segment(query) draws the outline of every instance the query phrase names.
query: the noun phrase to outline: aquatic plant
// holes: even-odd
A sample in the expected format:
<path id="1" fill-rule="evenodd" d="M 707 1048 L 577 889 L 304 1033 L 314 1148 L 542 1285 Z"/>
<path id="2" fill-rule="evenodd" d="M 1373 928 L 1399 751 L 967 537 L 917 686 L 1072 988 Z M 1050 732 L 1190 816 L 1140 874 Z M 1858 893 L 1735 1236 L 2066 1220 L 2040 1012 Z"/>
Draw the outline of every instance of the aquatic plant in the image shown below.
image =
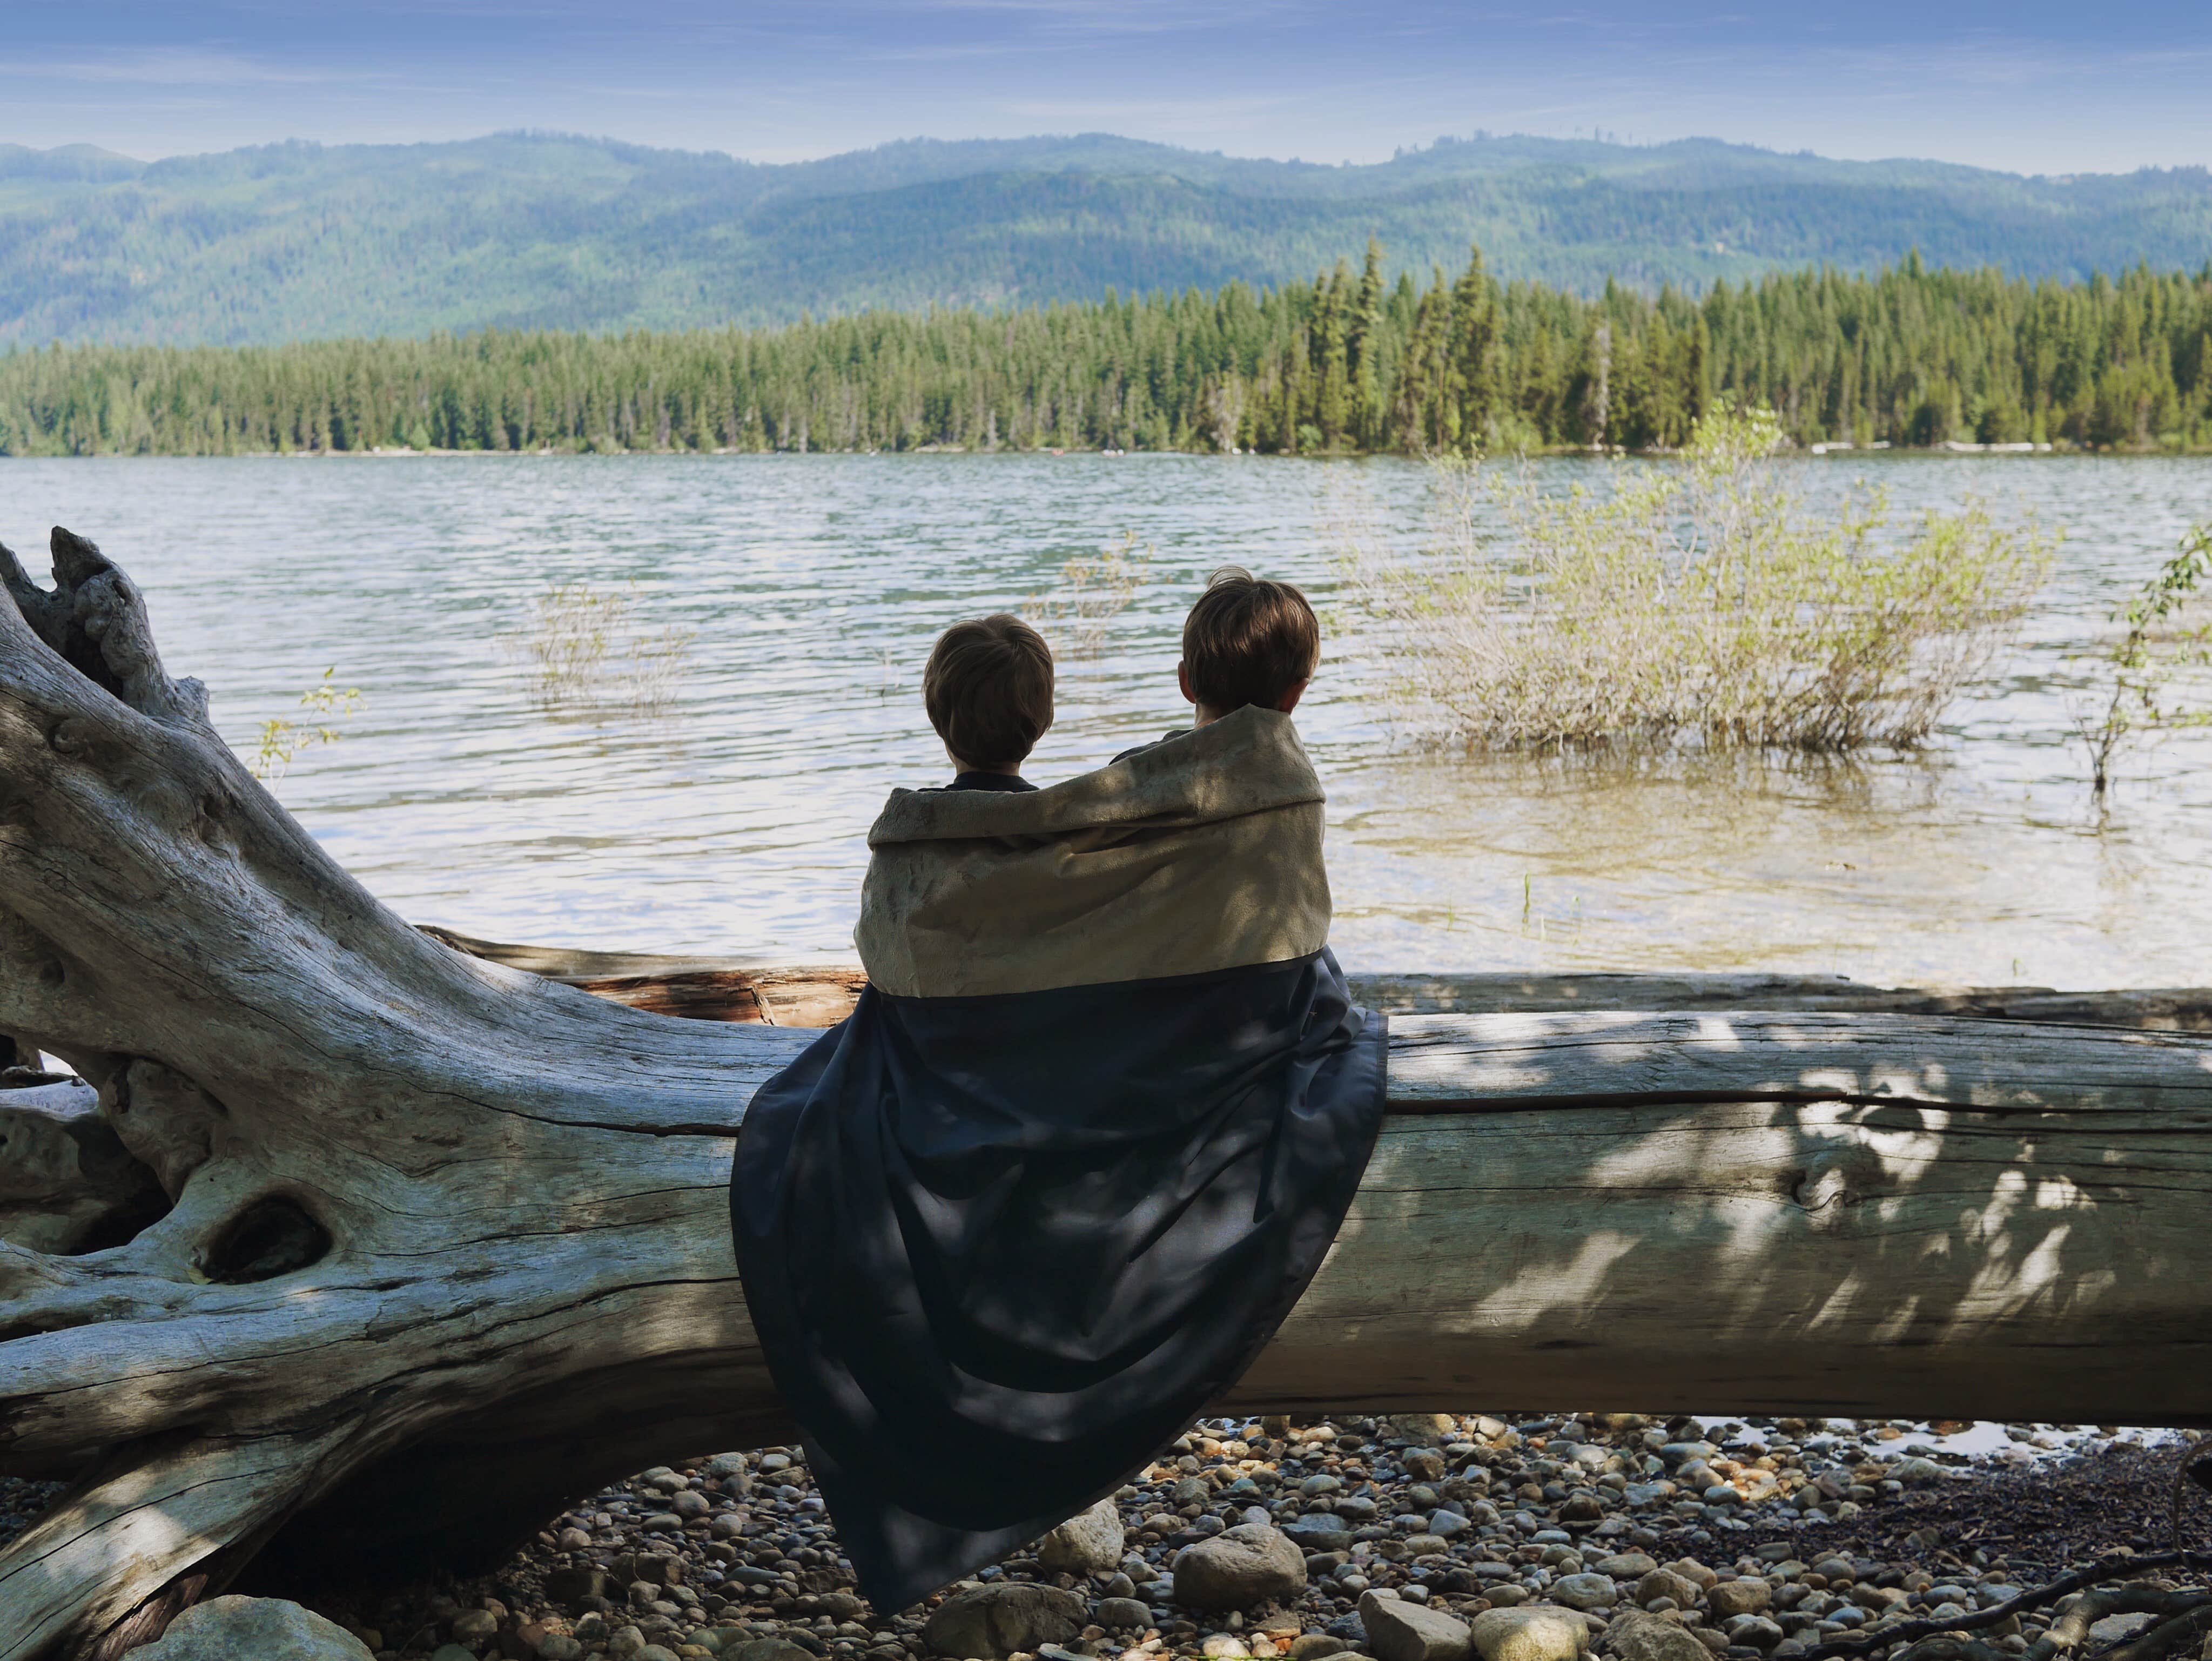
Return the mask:
<path id="1" fill-rule="evenodd" d="M 2122 636 L 2100 654 L 2102 670 L 2108 678 L 2100 712 L 2093 721 L 2086 711 L 2075 711 L 2075 733 L 2089 755 L 2093 796 L 2101 802 L 2106 795 L 2118 756 L 2133 740 L 2151 731 L 2212 723 L 2212 710 L 2191 707 L 2176 690 L 2191 670 L 2212 666 L 2212 617 L 2191 609 L 2212 567 L 2212 521 L 2191 527 L 2169 557 L 2112 618 L 2127 625 Z"/>
<path id="2" fill-rule="evenodd" d="M 1074 557 L 1063 563 L 1055 588 L 1028 598 L 1020 615 L 1054 644 L 1056 656 L 1063 660 L 1079 660 L 1100 655 L 1114 620 L 1127 609 L 1147 580 L 1154 550 L 1147 545 L 1139 553 L 1133 532 L 1124 532 L 1121 542 L 1094 555 Z"/>
<path id="3" fill-rule="evenodd" d="M 338 688 L 333 683 L 335 666 L 327 666 L 320 680 L 301 694 L 298 703 L 323 719 L 306 727 L 288 719 L 273 718 L 262 723 L 257 753 L 249 768 L 255 777 L 271 783 L 282 779 L 296 756 L 307 748 L 338 742 L 343 735 L 337 725 L 352 717 L 364 699 L 360 688 Z"/>
<path id="4" fill-rule="evenodd" d="M 1371 622 L 1363 637 L 1431 737 L 1493 748 L 1696 741 L 1829 751 L 1917 744 L 2008 637 L 2050 566 L 2051 541 L 2032 526 L 2002 526 L 1979 502 L 1896 526 L 1880 493 L 1854 494 L 1838 512 L 1814 513 L 1793 490 L 1774 456 L 1784 437 L 1771 412 L 1719 408 L 1702 419 L 1680 464 L 1625 464 L 1604 492 L 1579 484 L 1564 495 L 1546 493 L 1525 468 L 1437 461 L 1437 538 L 1425 555 L 1410 562 L 1378 554 L 1371 538 L 1357 539 L 1349 561 L 1353 587 Z"/>
<path id="5" fill-rule="evenodd" d="M 601 590 L 584 582 L 554 584 L 530 599 L 522 625 L 507 637 L 510 653 L 523 662 L 530 675 L 532 702 L 548 712 L 593 715 L 658 713 L 672 697 L 696 631 L 684 627 L 648 624 L 636 618 L 633 594 Z"/>

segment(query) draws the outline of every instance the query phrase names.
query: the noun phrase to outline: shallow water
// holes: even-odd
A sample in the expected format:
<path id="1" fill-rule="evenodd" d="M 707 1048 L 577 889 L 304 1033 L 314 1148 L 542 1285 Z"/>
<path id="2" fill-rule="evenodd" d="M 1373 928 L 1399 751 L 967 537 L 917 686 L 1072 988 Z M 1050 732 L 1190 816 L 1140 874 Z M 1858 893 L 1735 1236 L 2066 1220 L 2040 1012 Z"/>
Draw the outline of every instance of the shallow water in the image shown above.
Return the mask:
<path id="1" fill-rule="evenodd" d="M 1041 781 L 1066 776 L 1181 720 L 1173 673 L 1181 615 L 1208 569 L 1231 559 L 1301 581 L 1325 605 L 1337 586 L 1329 527 L 1352 484 L 1390 536 L 1419 538 L 1427 483 L 1404 462 L 1070 455 L 0 460 L 0 527 L 18 550 L 38 551 L 51 521 L 94 537 L 145 587 L 170 669 L 206 679 L 224 735 L 244 751 L 329 666 L 366 697 L 340 744 L 302 752 L 276 790 L 340 861 L 404 916 L 500 939 L 775 958 L 848 952 L 866 824 L 890 785 L 937 782 L 945 771 L 919 705 L 920 665 L 944 624 L 1052 588 L 1063 562 L 1131 535 L 1157 551 L 1149 581 L 1094 657 L 1063 664 L 1060 721 L 1028 771 Z M 1620 764 L 1437 755 L 1413 746 L 1362 696 L 1356 666 L 1326 665 L 1299 716 L 1329 791 L 1339 956 L 1364 969 L 1771 968 L 1891 982 L 2028 982 L 2080 987 L 2203 983 L 2212 897 L 2212 739 L 2190 733 L 2132 757 L 2108 816 L 2092 812 L 2067 691 L 2107 611 L 2212 505 L 2212 459 L 1893 456 L 1795 463 L 1816 498 L 1863 474 L 1906 511 L 1973 494 L 2066 529 L 2059 569 L 2022 638 L 1922 752 L 1842 764 L 1720 756 Z M 542 709 L 515 640 L 533 596 L 578 580 L 631 593 L 641 618 L 696 632 L 670 700 L 658 713 Z M 1597 463 L 1554 462 L 1550 473 L 1588 478 Z"/>

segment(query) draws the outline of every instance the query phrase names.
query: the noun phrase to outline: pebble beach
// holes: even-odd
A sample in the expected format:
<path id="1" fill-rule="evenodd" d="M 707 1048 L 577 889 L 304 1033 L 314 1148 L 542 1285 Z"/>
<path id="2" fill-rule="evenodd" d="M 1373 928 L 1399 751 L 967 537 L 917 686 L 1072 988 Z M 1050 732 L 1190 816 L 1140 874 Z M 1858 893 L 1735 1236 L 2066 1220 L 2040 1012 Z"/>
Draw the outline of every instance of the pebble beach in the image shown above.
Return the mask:
<path id="1" fill-rule="evenodd" d="M 1025 1550 L 905 1612 L 875 1611 L 860 1597 L 798 1448 L 726 1452 L 649 1471 L 569 1508 L 494 1574 L 340 1597 L 301 1597 L 380 1658 L 793 1661 L 1069 1661 L 1208 1658 L 1212 1661 L 1573 1661 L 1593 1653 L 1639 1661 L 1791 1661 L 1819 1645 L 1868 1633 L 1875 1656 L 1886 1626 L 1986 1609 L 2091 1558 L 2169 1545 L 2172 1473 L 2194 1435 L 2094 1427 L 1505 1414 L 1202 1421 L 1133 1482 Z M 1978 1632 L 1999 1652 L 2024 1654 L 2065 1606 Z M 2093 1634 L 2116 1642 L 2150 1617 L 2118 1615 Z"/>

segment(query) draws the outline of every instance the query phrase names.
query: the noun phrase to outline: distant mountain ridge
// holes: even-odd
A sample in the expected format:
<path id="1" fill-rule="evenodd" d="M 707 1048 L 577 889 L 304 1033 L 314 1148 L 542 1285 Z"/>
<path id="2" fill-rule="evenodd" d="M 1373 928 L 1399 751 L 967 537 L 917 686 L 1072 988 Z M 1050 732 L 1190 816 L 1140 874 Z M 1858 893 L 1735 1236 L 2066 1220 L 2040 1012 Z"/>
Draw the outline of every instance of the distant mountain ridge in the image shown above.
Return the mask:
<path id="1" fill-rule="evenodd" d="M 1102 134 L 1012 140 L 909 141 L 807 162 L 773 165 L 562 134 L 507 133 L 445 144 L 324 147 L 301 142 L 143 163 L 87 145 L 0 148 L 0 342 L 94 340 L 223 344 L 496 327 L 606 330 L 771 324 L 872 307 L 1024 306 L 1134 291 L 1304 278 L 1382 237 L 1393 268 L 1457 267 L 1475 240 L 1500 274 L 1589 291 L 1613 277 L 1645 289 L 1823 263 L 1863 271 L 1919 250 L 1927 262 L 2074 279 L 2140 265 L 2195 270 L 2212 260 L 2212 174 L 2201 167 L 2036 179 L 1927 161 L 1841 161 L 1698 139 L 1650 147 L 1515 137 L 1447 141 L 1367 166 L 1231 158 Z"/>

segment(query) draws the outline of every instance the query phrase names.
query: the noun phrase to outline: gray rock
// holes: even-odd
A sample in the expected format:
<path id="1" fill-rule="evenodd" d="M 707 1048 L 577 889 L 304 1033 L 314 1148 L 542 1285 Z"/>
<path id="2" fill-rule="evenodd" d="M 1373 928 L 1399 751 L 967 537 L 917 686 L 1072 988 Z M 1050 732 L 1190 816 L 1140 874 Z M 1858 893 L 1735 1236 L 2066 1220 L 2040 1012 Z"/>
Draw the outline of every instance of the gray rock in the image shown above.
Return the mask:
<path id="1" fill-rule="evenodd" d="M 1126 1540 L 1121 1518 L 1113 1499 L 1103 1500 L 1048 1532 L 1039 1544 L 1037 1554 L 1040 1564 L 1049 1571 L 1076 1575 L 1106 1574 L 1117 1571 Z"/>
<path id="2" fill-rule="evenodd" d="M 1559 1603 L 1574 1609 L 1585 1611 L 1611 1609 L 1618 1601 L 1618 1593 L 1611 1578 L 1598 1573 L 1578 1573 L 1562 1577 L 1551 1588 L 1552 1596 Z"/>
<path id="3" fill-rule="evenodd" d="M 1711 1588 L 1719 1578 L 1715 1571 L 1689 1558 L 1681 1558 L 1663 1566 L 1668 1570 L 1695 1582 L 1700 1589 Z"/>
<path id="4" fill-rule="evenodd" d="M 1387 1597 L 1370 1590 L 1359 1600 L 1359 1617 L 1367 1634 L 1367 1648 L 1380 1661 L 1468 1661 L 1471 1650 L 1470 1629 L 1466 1623 L 1446 1613 L 1400 1598 Z"/>
<path id="5" fill-rule="evenodd" d="M 1449 1540 L 1466 1533 L 1474 1526 L 1467 1518 L 1451 1511 L 1438 1509 L 1427 1518 L 1427 1533 Z"/>
<path id="6" fill-rule="evenodd" d="M 1771 1602 L 1771 1589 L 1764 1579 L 1748 1578 L 1717 1582 L 1705 1592 L 1705 1601 L 1715 1619 L 1724 1621 L 1738 1615 L 1757 1615 L 1766 1610 Z"/>
<path id="7" fill-rule="evenodd" d="M 131 1652 L 143 1661 L 236 1661 L 236 1658 L 252 1657 L 254 1661 L 374 1661 L 373 1654 L 362 1641 L 335 1624 L 291 1602 L 227 1595 L 198 1605 L 179 1615 L 159 1640 Z"/>
<path id="8" fill-rule="evenodd" d="M 1078 1637 L 1089 1615 L 1085 1600 L 1073 1592 L 1036 1584 L 1006 1583 L 988 1585 L 950 1597 L 929 1618 L 922 1634 L 925 1645 L 937 1655 L 979 1661 L 999 1661 L 1019 1651 L 1035 1652 L 1046 1643 L 1064 1643 Z"/>
<path id="9" fill-rule="evenodd" d="M 721 1652 L 723 1661 L 815 1661 L 815 1652 L 796 1643 L 780 1638 L 767 1638 L 726 1645 Z"/>
<path id="10" fill-rule="evenodd" d="M 1724 1630 L 1730 1645 L 1747 1645 L 1762 1651 L 1771 1650 L 1782 1641 L 1784 1635 L 1778 1623 L 1760 1615 L 1747 1615 L 1729 1621 Z"/>
<path id="11" fill-rule="evenodd" d="M 1304 1552 L 1282 1532 L 1275 1528 L 1247 1524 L 1232 1528 L 1214 1537 L 1184 1548 L 1174 1560 L 1173 1573 L 1176 1602 L 1198 1610 L 1245 1609 L 1267 1601 L 1289 1601 L 1304 1591 L 1306 1582 Z"/>
<path id="12" fill-rule="evenodd" d="M 1346 1551 L 1352 1543 L 1350 1530 L 1325 1513 L 1298 1518 L 1284 1525 L 1285 1535 L 1304 1551 L 1309 1553 Z"/>
<path id="13" fill-rule="evenodd" d="M 1495 1608 L 1477 1615 L 1470 1624 L 1471 1642 L 1482 1661 L 1576 1661 L 1588 1649 L 1589 1628 L 1579 1614 L 1554 1606 L 1539 1604 L 1516 1608 Z"/>
<path id="14" fill-rule="evenodd" d="M 440 1646 L 431 1653 L 430 1661 L 477 1661 L 476 1652 L 459 1643 L 447 1643 Z"/>
<path id="15" fill-rule="evenodd" d="M 1632 1593 L 1637 1602 L 1649 1607 L 1663 1597 L 1673 1601 L 1679 1610 L 1692 1610 L 1704 1588 L 1686 1575 L 1679 1575 L 1671 1568 L 1653 1568 L 1637 1582 L 1637 1591 Z"/>
<path id="16" fill-rule="evenodd" d="M 1110 1631 L 1141 1629 L 1150 1625 L 1150 1613 L 1147 1604 L 1133 1597 L 1116 1597 L 1102 1598 L 1095 1607 L 1094 1616 L 1097 1624 Z"/>
<path id="17" fill-rule="evenodd" d="M 635 1653 L 635 1661 L 680 1661 L 674 1652 L 661 1645 L 648 1643 Z"/>
<path id="18" fill-rule="evenodd" d="M 1591 1566 L 1594 1571 L 1616 1579 L 1636 1579 L 1654 1571 L 1658 1567 L 1654 1560 L 1644 1552 L 1631 1552 L 1603 1558 Z"/>
<path id="19" fill-rule="evenodd" d="M 1924 1486 L 1945 1481 L 1948 1474 L 1943 1466 L 1926 1458 L 1915 1457 L 1904 1459 L 1891 1468 L 1887 1476 L 1906 1487 Z"/>
<path id="20" fill-rule="evenodd" d="M 1327 1661 L 1346 1654 L 1352 1646 L 1344 1640 L 1324 1633 L 1305 1633 L 1293 1639 L 1288 1650 L 1289 1661 Z"/>
<path id="21" fill-rule="evenodd" d="M 538 1661 L 583 1661 L 586 1652 L 582 1644 L 573 1636 L 561 1634 L 549 1634 L 539 1640 L 538 1652 Z"/>
<path id="22" fill-rule="evenodd" d="M 1606 1650 L 1619 1661 L 1711 1661 L 1709 1650 L 1679 1623 L 1659 1615 L 1632 1611 L 1616 1619 L 1607 1628 Z"/>

